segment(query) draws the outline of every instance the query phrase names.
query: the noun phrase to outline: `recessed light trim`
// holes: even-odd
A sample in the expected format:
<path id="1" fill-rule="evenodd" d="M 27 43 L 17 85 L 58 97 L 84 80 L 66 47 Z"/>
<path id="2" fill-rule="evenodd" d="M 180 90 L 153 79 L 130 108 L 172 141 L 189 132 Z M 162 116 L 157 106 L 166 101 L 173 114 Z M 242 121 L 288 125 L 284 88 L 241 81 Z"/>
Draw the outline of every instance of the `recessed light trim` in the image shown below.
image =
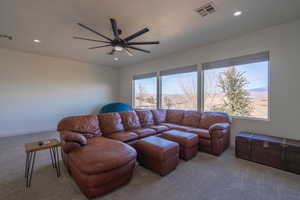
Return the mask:
<path id="1" fill-rule="evenodd" d="M 0 39 L 3 38 L 10 40 L 14 39 L 13 38 L 12 36 L 4 34 L 0 34 Z"/>
<path id="2" fill-rule="evenodd" d="M 41 41 L 37 39 L 32 40 L 36 43 L 41 43 Z"/>
<path id="3" fill-rule="evenodd" d="M 119 58 L 115 57 L 114 60 L 115 61 L 119 61 Z"/>
<path id="4" fill-rule="evenodd" d="M 239 16 L 242 15 L 242 11 L 236 11 L 232 14 L 235 16 Z"/>

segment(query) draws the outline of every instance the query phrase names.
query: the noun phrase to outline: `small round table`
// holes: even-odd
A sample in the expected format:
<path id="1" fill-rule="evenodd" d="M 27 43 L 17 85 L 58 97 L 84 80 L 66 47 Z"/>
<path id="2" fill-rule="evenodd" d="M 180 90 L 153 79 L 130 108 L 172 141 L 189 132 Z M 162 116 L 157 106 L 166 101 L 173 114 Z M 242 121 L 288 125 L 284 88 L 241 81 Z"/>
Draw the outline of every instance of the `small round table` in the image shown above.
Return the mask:
<path id="1" fill-rule="evenodd" d="M 57 170 L 56 171 L 57 177 L 60 177 L 60 171 L 59 158 L 58 147 L 60 146 L 60 142 L 56 139 L 48 139 L 50 140 L 46 140 L 29 143 L 25 144 L 26 159 L 25 170 L 25 174 L 26 188 L 30 187 L 31 185 L 32 174 L 33 172 L 35 162 L 36 154 L 37 151 L 45 150 L 49 149 L 52 163 L 52 167 Z"/>

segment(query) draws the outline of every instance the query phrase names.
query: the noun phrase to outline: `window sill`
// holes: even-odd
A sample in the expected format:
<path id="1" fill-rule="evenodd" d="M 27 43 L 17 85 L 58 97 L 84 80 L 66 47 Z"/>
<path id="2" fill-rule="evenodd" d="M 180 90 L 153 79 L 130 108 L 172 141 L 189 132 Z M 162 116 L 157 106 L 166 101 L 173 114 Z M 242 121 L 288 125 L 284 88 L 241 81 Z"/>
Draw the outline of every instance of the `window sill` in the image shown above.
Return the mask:
<path id="1" fill-rule="evenodd" d="M 244 117 L 236 116 L 232 116 L 232 119 L 242 120 L 246 120 L 261 121 L 270 122 L 271 121 L 270 118 L 264 119 L 266 118 L 262 118 L 250 117 Z"/>

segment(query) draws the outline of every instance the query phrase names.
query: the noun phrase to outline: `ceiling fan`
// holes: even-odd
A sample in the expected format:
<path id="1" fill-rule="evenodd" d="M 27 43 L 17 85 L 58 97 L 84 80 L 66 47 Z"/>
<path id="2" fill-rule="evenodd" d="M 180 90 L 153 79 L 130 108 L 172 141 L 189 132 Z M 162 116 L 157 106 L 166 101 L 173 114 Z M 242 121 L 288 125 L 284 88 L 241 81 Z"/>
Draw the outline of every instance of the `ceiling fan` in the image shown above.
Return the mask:
<path id="1" fill-rule="evenodd" d="M 72 38 L 77 39 L 91 41 L 103 43 L 107 43 L 104 45 L 87 48 L 90 49 L 94 49 L 106 47 L 112 46 L 112 50 L 108 53 L 108 55 L 112 55 L 117 51 L 125 51 L 129 56 L 133 56 L 133 53 L 128 49 L 131 49 L 147 53 L 152 53 L 148 50 L 147 50 L 139 48 L 131 45 L 150 45 L 157 44 L 161 43 L 158 41 L 138 42 L 129 42 L 132 40 L 136 38 L 149 31 L 149 29 L 145 28 L 123 39 L 119 37 L 122 33 L 122 31 L 118 28 L 116 20 L 111 18 L 110 20 L 114 37 L 113 39 L 110 38 L 102 34 L 83 24 L 79 23 L 78 24 L 79 26 L 88 30 L 94 33 L 99 36 L 103 39 L 105 39 L 106 40 L 101 40 L 91 39 L 82 37 L 78 37 L 76 36 Z"/>

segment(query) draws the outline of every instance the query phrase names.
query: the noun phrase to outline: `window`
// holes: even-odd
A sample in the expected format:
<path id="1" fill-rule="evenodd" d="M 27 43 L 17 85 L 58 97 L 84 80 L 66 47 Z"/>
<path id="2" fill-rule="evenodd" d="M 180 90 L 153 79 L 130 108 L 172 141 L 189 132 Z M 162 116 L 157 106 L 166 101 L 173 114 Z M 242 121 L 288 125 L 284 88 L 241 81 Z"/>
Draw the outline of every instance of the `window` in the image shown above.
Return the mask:
<path id="1" fill-rule="evenodd" d="M 133 83 L 134 85 L 134 100 L 133 104 L 136 109 L 156 109 L 157 107 L 157 82 L 156 73 L 151 73 L 149 74 L 148 74 L 136 76 L 135 75 Z"/>
<path id="2" fill-rule="evenodd" d="M 226 112 L 233 116 L 258 118 L 267 119 L 269 118 L 269 58 L 268 52 L 246 56 L 209 63 L 203 64 L 204 72 L 204 111 L 221 111 Z"/>
<path id="3" fill-rule="evenodd" d="M 161 107 L 165 109 L 170 109 L 193 110 L 197 110 L 197 70 L 196 66 L 189 66 L 191 67 L 181 68 L 176 70 L 161 71 Z"/>
<path id="4" fill-rule="evenodd" d="M 201 84 L 201 88 L 198 88 L 198 71 L 196 65 L 160 71 L 159 76 L 155 73 L 134 76 L 133 80 L 134 89 L 133 104 L 136 109 L 154 109 L 158 108 L 169 109 L 196 110 L 200 107 L 197 103 L 201 103 L 201 110 L 206 111 L 217 111 L 226 112 L 232 116 L 239 117 L 266 119 L 270 119 L 269 112 L 269 52 L 260 53 L 233 58 L 206 63 L 202 64 Z"/>

